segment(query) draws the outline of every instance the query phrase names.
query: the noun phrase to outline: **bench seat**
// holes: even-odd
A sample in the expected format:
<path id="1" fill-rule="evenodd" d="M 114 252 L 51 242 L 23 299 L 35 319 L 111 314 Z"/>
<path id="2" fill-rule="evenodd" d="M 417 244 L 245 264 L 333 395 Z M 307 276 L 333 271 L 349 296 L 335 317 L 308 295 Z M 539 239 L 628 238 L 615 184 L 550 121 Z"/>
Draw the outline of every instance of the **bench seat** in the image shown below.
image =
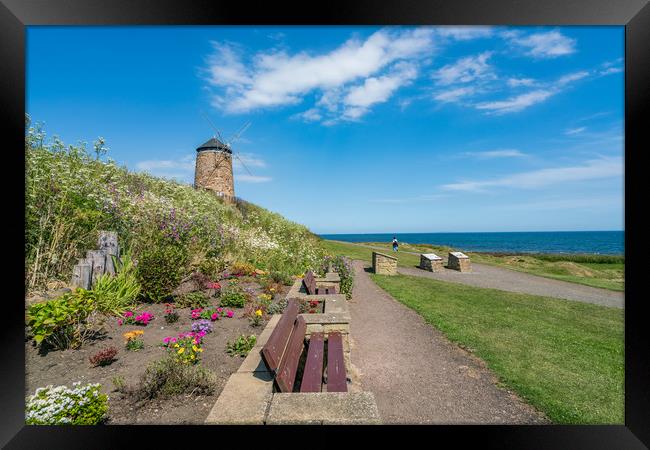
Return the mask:
<path id="1" fill-rule="evenodd" d="M 299 307 L 298 303 L 295 299 L 291 299 L 278 323 L 261 351 L 263 359 L 269 370 L 274 376 L 274 382 L 279 392 L 296 392 L 298 370 L 305 350 L 306 323 L 303 317 L 298 315 Z M 300 381 L 300 392 L 347 392 L 347 378 L 344 361 L 343 345 L 341 333 L 337 332 L 313 333 L 308 342 L 302 377 Z M 325 361 L 325 349 L 327 349 L 327 357 Z M 327 381 L 323 384 L 324 374 Z M 324 362 L 328 368 L 324 370 Z"/>

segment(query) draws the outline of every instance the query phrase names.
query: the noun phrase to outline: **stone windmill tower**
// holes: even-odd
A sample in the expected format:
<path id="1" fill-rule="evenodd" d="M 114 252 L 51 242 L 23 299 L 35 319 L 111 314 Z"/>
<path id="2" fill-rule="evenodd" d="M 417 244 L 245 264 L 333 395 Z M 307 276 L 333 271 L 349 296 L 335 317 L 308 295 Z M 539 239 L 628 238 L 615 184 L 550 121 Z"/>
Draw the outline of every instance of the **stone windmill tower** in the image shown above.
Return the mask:
<path id="1" fill-rule="evenodd" d="M 218 139 L 215 136 L 197 148 L 194 184 L 195 188 L 201 188 L 213 191 L 218 195 L 228 197 L 234 197 L 234 183 L 232 161 L 232 150 Z"/>
<path id="2" fill-rule="evenodd" d="M 246 170 L 250 172 L 241 159 L 236 153 L 233 153 L 231 145 L 241 136 L 251 123 L 247 122 L 229 141 L 224 143 L 220 133 L 214 126 L 210 120 L 205 116 L 206 120 L 208 121 L 217 134 L 197 148 L 197 153 L 195 171 L 194 187 L 206 189 L 214 192 L 219 196 L 223 197 L 227 200 L 232 200 L 235 196 L 232 158 L 235 156 Z"/>

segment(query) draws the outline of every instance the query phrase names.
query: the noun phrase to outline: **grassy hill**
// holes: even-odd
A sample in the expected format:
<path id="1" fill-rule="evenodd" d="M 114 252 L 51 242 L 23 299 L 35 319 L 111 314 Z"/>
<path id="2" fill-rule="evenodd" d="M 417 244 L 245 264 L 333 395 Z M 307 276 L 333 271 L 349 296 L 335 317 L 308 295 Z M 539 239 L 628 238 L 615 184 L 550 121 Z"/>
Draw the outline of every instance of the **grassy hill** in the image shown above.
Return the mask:
<path id="1" fill-rule="evenodd" d="M 74 264 L 90 249 L 96 248 L 99 230 L 117 230 L 121 248 L 130 249 L 136 261 L 145 255 L 147 261 L 175 260 L 179 271 L 189 273 L 194 267 L 207 266 L 217 269 L 234 262 L 249 263 L 258 268 L 295 274 L 318 264 L 323 254 L 319 239 L 304 226 L 288 221 L 280 215 L 245 201 L 227 204 L 209 192 L 196 190 L 188 185 L 131 171 L 102 156 L 108 151 L 101 140 L 94 143 L 94 149 L 89 151 L 85 145 L 66 145 L 56 137 L 48 139 L 40 126 L 31 126 L 28 119 L 26 126 L 25 246 L 26 262 L 26 292 L 54 287 L 69 282 Z"/>

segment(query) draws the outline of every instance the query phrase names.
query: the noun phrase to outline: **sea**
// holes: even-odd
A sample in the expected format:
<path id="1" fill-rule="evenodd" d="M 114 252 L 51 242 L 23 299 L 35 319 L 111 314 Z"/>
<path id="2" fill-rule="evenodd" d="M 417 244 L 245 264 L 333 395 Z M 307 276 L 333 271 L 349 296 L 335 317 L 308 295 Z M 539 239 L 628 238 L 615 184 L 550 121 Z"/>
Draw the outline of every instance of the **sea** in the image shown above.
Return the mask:
<path id="1" fill-rule="evenodd" d="M 539 232 L 465 232 L 443 233 L 409 233 L 349 234 L 325 234 L 319 235 L 325 239 L 352 242 L 382 242 L 391 243 L 394 235 L 401 242 L 413 244 L 425 244 L 449 246 L 461 251 L 523 253 L 548 253 L 624 255 L 624 231 L 561 231 L 551 232 L 541 231 Z"/>

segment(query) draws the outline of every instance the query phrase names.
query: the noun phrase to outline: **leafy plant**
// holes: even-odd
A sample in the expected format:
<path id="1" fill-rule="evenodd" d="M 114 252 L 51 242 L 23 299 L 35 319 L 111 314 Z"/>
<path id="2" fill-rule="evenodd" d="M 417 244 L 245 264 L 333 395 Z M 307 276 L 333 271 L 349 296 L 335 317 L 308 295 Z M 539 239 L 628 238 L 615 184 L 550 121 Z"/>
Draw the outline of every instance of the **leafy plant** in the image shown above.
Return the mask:
<path id="1" fill-rule="evenodd" d="M 176 338 L 169 336 L 164 338 L 162 346 L 168 349 L 171 355 L 183 364 L 195 364 L 200 361 L 201 353 L 203 352 L 202 343 L 202 339 L 208 331 L 202 330 L 179 334 Z"/>
<path id="2" fill-rule="evenodd" d="M 243 290 L 240 286 L 230 284 L 226 287 L 222 288 L 220 296 L 220 305 L 223 307 L 228 307 L 243 308 L 248 298 L 247 294 Z"/>
<path id="3" fill-rule="evenodd" d="M 201 291 L 197 291 L 191 292 L 178 297 L 176 301 L 177 306 L 182 307 L 188 307 L 194 309 L 203 308 L 209 306 L 209 297 Z"/>
<path id="4" fill-rule="evenodd" d="M 231 266 L 230 271 L 231 275 L 244 276 L 252 276 L 256 274 L 256 270 L 255 266 L 249 263 L 241 262 L 237 262 Z"/>
<path id="5" fill-rule="evenodd" d="M 114 376 L 112 379 L 112 383 L 114 387 L 115 390 L 119 392 L 125 392 L 126 388 L 125 380 L 123 376 L 119 375 L 118 376 Z"/>
<path id="6" fill-rule="evenodd" d="M 97 307 L 99 311 L 115 315 L 119 315 L 134 305 L 136 299 L 140 292 L 140 286 L 137 275 L 137 270 L 133 262 L 130 252 L 127 252 L 119 259 L 112 255 L 113 260 L 116 271 L 116 275 L 114 276 L 108 273 L 102 274 L 97 280 L 93 288 L 93 291 L 96 297 Z"/>
<path id="7" fill-rule="evenodd" d="M 179 284 L 185 272 L 185 267 L 187 263 L 188 259 L 186 248 L 181 245 L 170 244 L 160 242 L 160 244 L 144 250 L 139 259 L 138 266 L 138 276 L 144 296 L 154 302 L 161 302 L 170 297 L 173 291 Z"/>
<path id="8" fill-rule="evenodd" d="M 214 375 L 203 367 L 184 364 L 182 362 L 170 355 L 158 361 L 154 361 L 146 369 L 140 380 L 139 385 L 135 393 L 136 397 L 143 399 L 165 398 L 171 396 L 191 393 L 208 395 L 213 394 L 216 384 Z"/>
<path id="9" fill-rule="evenodd" d="M 96 331 L 88 323 L 88 318 L 96 309 L 95 297 L 91 291 L 79 289 L 72 293 L 68 293 L 56 299 L 41 303 L 37 303 L 30 306 L 27 313 L 28 325 L 36 343 L 37 344 L 50 346 L 56 349 L 78 348 L 84 343 L 86 339 Z"/>
<path id="10" fill-rule="evenodd" d="M 281 299 L 278 303 L 271 304 L 266 311 L 270 314 L 282 314 L 288 303 L 288 301 L 285 297 L 285 299 Z"/>
<path id="11" fill-rule="evenodd" d="M 290 286 L 293 284 L 293 280 L 291 276 L 288 274 L 283 272 L 277 271 L 272 271 L 268 274 L 269 280 L 270 278 L 273 282 L 288 286 Z"/>
<path id="12" fill-rule="evenodd" d="M 94 367 L 99 366 L 103 366 L 110 365 L 114 361 L 118 351 L 117 347 L 111 346 L 101 350 L 88 358 L 90 362 Z"/>
<path id="13" fill-rule="evenodd" d="M 71 389 L 65 386 L 49 386 L 37 389 L 34 394 L 28 398 L 26 408 L 26 423 L 40 425 L 61 425 L 65 424 L 76 425 L 94 425 L 102 423 L 105 419 L 108 408 L 108 397 L 101 392 L 101 384 L 88 384 L 80 387 L 80 382 L 76 382 Z"/>
<path id="14" fill-rule="evenodd" d="M 255 335 L 246 336 L 241 334 L 233 343 L 228 342 L 226 346 L 226 351 L 229 355 L 233 357 L 236 355 L 243 357 L 247 356 L 250 351 L 255 345 L 257 339 Z"/>
<path id="15" fill-rule="evenodd" d="M 123 336 L 125 339 L 125 346 L 127 350 L 132 351 L 136 351 L 144 348 L 144 341 L 138 338 L 145 333 L 140 330 L 137 330 L 124 333 Z"/>
<path id="16" fill-rule="evenodd" d="M 175 311 L 174 306 L 171 304 L 166 304 L 166 310 L 165 308 L 164 316 L 165 322 L 169 324 L 177 322 L 179 318 L 179 315 L 177 311 Z"/>
<path id="17" fill-rule="evenodd" d="M 342 256 L 336 256 L 331 259 L 332 268 L 337 272 L 340 278 L 340 293 L 346 295 L 347 300 L 350 300 L 352 296 L 352 291 L 354 279 L 354 272 L 349 260 Z"/>

